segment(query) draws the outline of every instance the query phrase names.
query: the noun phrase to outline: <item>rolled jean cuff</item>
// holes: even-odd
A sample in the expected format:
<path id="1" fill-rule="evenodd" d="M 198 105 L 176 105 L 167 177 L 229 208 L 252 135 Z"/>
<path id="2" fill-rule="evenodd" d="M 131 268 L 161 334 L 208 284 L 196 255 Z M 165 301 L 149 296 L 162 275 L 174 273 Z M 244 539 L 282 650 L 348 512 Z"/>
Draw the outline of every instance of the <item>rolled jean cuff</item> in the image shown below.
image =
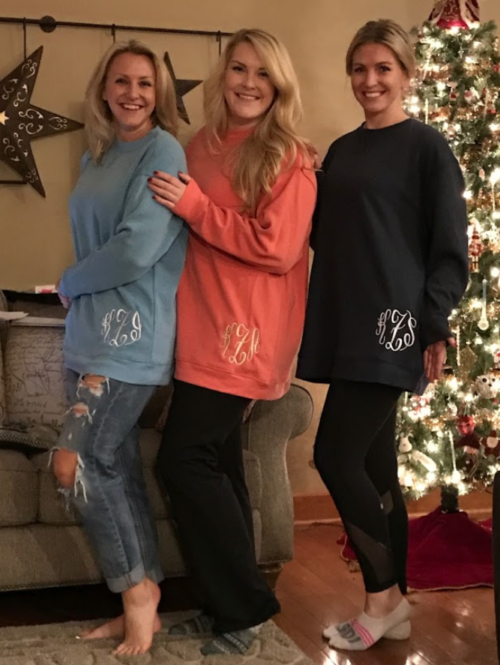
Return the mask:
<path id="1" fill-rule="evenodd" d="M 146 571 L 142 562 L 125 575 L 115 578 L 106 578 L 106 582 L 110 590 L 115 593 L 122 593 L 139 584 L 146 576 Z"/>
<path id="2" fill-rule="evenodd" d="M 147 571 L 146 570 L 146 574 L 149 579 L 155 583 L 158 584 L 164 580 L 165 579 L 165 575 L 162 569 L 159 565 Z"/>

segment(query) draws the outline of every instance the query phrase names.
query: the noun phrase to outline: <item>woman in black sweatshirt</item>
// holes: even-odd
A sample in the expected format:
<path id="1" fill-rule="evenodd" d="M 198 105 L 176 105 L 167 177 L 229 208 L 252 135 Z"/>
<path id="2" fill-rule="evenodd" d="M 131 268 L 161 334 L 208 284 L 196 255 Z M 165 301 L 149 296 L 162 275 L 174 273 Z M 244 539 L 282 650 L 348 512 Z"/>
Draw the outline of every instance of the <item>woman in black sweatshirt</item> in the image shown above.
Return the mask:
<path id="1" fill-rule="evenodd" d="M 446 345 L 454 343 L 447 319 L 465 291 L 468 275 L 467 220 L 462 172 L 445 139 L 433 128 L 407 116 L 402 103 L 416 65 L 407 33 L 393 21 L 371 21 L 359 30 L 347 52 L 346 65 L 355 97 L 365 112 L 365 123 L 332 144 L 323 163 L 311 244 L 315 252 L 310 284 L 307 316 L 297 375 L 306 380 L 330 384 L 317 435 L 314 454 L 316 466 L 336 504 L 362 570 L 366 592 L 365 610 L 354 620 L 328 627 L 324 634 L 332 647 L 363 651 L 382 637 L 405 639 L 410 635 L 409 606 L 403 595 L 406 590 L 407 514 L 398 480 L 395 441 L 396 405 L 402 391 L 422 392 L 429 381 L 438 379 L 446 354 Z"/>

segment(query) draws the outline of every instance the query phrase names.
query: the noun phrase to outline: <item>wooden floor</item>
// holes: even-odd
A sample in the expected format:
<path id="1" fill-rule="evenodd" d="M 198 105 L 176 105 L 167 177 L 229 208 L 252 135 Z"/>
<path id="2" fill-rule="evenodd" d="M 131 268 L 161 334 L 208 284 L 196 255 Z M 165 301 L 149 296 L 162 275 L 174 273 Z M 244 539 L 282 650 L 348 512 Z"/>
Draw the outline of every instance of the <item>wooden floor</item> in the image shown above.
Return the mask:
<path id="1" fill-rule="evenodd" d="M 364 595 L 360 573 L 349 573 L 346 564 L 338 557 L 339 547 L 336 542 L 341 533 L 340 526 L 296 527 L 295 559 L 285 567 L 278 583 L 277 594 L 282 605 L 282 612 L 275 621 L 317 665 L 498 665 L 494 632 L 493 590 L 484 588 L 459 591 L 409 594 L 408 599 L 413 606 L 412 635 L 410 640 L 402 642 L 383 640 L 368 651 L 348 654 L 331 650 L 321 638 L 321 631 L 332 622 L 352 617 L 358 612 Z"/>
<path id="2" fill-rule="evenodd" d="M 321 630 L 334 621 L 349 618 L 357 612 L 363 597 L 360 574 L 349 572 L 346 565 L 339 557 L 336 541 L 341 532 L 338 526 L 296 527 L 295 559 L 285 567 L 278 583 L 277 593 L 282 605 L 282 612 L 275 621 L 317 665 L 498 665 L 494 635 L 493 591 L 489 589 L 475 589 L 463 591 L 411 594 L 409 599 L 414 608 L 412 640 L 398 643 L 384 640 L 367 652 L 348 654 L 332 651 L 321 638 Z M 97 618 L 116 615 L 120 608 L 118 599 L 103 586 L 92 586 L 23 592 L 0 593 L 0 626 L 44 623 Z M 185 609 L 196 606 L 194 591 L 184 582 L 168 580 L 164 585 L 161 611 Z"/>

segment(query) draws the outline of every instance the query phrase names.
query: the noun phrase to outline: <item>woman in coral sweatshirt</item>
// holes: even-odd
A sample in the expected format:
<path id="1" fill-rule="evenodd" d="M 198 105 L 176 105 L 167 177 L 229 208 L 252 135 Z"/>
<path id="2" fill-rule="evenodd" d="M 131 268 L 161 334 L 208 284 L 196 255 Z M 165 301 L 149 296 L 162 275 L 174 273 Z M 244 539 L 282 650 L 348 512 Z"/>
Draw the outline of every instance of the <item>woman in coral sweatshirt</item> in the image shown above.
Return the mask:
<path id="1" fill-rule="evenodd" d="M 279 604 L 257 568 L 253 535 L 252 513 L 244 477 L 240 428 L 245 410 L 252 399 L 279 399 L 289 388 L 293 360 L 299 344 L 304 320 L 308 271 L 308 240 L 317 189 L 308 146 L 295 132 L 301 112 L 298 84 L 287 51 L 277 39 L 260 30 L 240 30 L 229 42 L 218 66 L 205 85 L 206 125 L 194 138 L 186 151 L 190 176 L 182 173 L 177 178 L 157 172 L 150 185 L 157 201 L 187 221 L 191 229 L 185 267 L 178 290 L 178 322 L 174 394 L 159 455 L 159 471 L 169 493 L 185 553 L 205 595 L 207 613 L 173 628 L 176 633 L 214 632 L 217 636 L 201 648 L 203 653 L 245 653 L 256 635 L 252 629 L 279 611 Z"/>

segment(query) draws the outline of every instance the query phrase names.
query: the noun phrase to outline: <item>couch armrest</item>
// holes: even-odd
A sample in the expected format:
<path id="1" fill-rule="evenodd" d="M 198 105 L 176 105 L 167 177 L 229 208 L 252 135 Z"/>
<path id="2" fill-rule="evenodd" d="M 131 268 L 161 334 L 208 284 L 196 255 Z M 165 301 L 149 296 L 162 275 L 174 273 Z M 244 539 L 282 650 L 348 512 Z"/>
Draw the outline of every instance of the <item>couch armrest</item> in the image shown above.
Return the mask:
<path id="1" fill-rule="evenodd" d="M 277 401 L 257 401 L 247 422 L 247 427 L 243 429 L 247 437 L 243 444 L 259 458 L 262 472 L 262 496 L 261 509 L 262 531 L 261 563 L 270 563 L 287 561 L 293 557 L 294 516 L 293 511 L 293 499 L 287 470 L 286 451 L 288 441 L 298 436 L 308 428 L 313 414 L 313 404 L 312 397 L 306 389 L 297 385 L 292 385 L 289 392 Z"/>

